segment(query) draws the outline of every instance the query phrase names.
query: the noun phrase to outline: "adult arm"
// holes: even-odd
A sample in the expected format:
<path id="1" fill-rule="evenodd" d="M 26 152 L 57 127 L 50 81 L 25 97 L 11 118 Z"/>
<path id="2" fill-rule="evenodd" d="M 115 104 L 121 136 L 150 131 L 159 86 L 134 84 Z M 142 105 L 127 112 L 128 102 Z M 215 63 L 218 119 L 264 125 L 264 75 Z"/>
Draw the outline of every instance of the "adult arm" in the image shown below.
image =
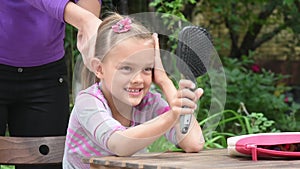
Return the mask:
<path id="1" fill-rule="evenodd" d="M 77 31 L 86 31 L 86 33 L 91 31 L 92 29 L 94 34 L 98 27 L 97 25 L 100 25 L 101 21 L 96 15 L 85 9 L 85 8 L 89 8 L 90 10 L 94 10 L 96 9 L 91 9 L 92 7 L 87 6 L 83 4 L 81 5 L 84 5 L 84 8 L 81 7 L 72 2 L 68 2 L 65 7 L 64 14 L 64 19 L 65 21 L 73 26 L 79 30 Z"/>
<path id="2" fill-rule="evenodd" d="M 64 17 L 65 21 L 78 29 L 77 42 L 77 47 L 81 54 L 83 59 L 83 61 L 87 67 L 88 68 L 92 71 L 90 64 L 91 64 L 91 60 L 94 56 L 95 44 L 96 39 L 96 35 L 98 28 L 102 21 L 92 13 L 71 2 L 68 2 L 65 8 Z M 85 8 L 89 8 L 89 6 L 85 6 Z"/>
<path id="3" fill-rule="evenodd" d="M 97 29 L 101 22 L 99 18 L 100 13 L 101 9 L 101 0 L 75 0 L 76 4 L 68 0 L 24 0 L 33 6 L 38 9 L 63 22 L 66 22 L 77 28 L 79 31 L 79 33 L 84 35 L 84 37 L 90 37 L 95 34 Z"/>
<path id="4" fill-rule="evenodd" d="M 80 51 L 83 52 L 83 44 L 87 44 L 91 37 L 95 35 L 99 26 L 101 22 L 99 18 L 100 13 L 101 9 L 101 0 L 75 0 L 78 4 L 78 5 L 68 0 L 24 0 L 33 6 L 38 9 L 61 21 L 62 22 L 66 22 L 78 29 L 78 43 L 77 45 Z"/>
<path id="5" fill-rule="evenodd" d="M 30 4 L 34 7 L 48 14 L 48 15 L 61 21 L 64 22 L 64 17 L 65 9 L 68 3 L 72 1 L 69 0 L 25 0 L 26 2 Z M 92 13 L 96 16 L 99 17 L 101 8 L 101 0 L 74 0 L 74 2 L 77 2 L 78 6 L 79 6 L 87 10 Z"/>
<path id="6" fill-rule="evenodd" d="M 101 0 L 79 0 L 76 4 L 85 9 L 89 11 L 99 18 L 100 17 L 101 7 L 102 3 Z"/>

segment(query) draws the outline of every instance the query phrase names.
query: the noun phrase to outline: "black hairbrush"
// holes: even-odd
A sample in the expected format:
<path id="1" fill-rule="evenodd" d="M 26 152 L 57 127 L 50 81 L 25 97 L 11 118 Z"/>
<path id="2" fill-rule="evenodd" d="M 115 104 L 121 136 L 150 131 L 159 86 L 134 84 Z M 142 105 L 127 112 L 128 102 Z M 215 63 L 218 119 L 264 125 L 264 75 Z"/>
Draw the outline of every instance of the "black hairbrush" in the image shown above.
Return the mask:
<path id="1" fill-rule="evenodd" d="M 178 69 L 185 78 L 191 80 L 195 83 L 195 78 L 201 76 L 207 72 L 207 68 L 209 64 L 211 58 L 210 56 L 214 49 L 211 38 L 210 34 L 203 28 L 196 26 L 185 26 L 179 33 L 178 40 L 178 46 L 176 52 L 177 56 L 178 56 L 176 64 Z M 182 115 L 180 118 L 180 126 L 182 134 L 186 134 L 190 125 L 192 114 Z"/>
<path id="2" fill-rule="evenodd" d="M 207 71 L 206 66 L 209 64 L 210 56 L 213 50 L 212 40 L 210 35 L 207 30 L 201 27 L 195 26 L 185 26 L 179 33 L 178 40 L 178 46 L 176 52 L 177 56 L 186 64 L 191 71 L 194 77 L 198 77 L 206 73 Z M 179 61 L 178 63 L 177 61 L 177 66 L 181 72 L 185 72 L 185 70 L 181 70 L 182 66 Z"/>

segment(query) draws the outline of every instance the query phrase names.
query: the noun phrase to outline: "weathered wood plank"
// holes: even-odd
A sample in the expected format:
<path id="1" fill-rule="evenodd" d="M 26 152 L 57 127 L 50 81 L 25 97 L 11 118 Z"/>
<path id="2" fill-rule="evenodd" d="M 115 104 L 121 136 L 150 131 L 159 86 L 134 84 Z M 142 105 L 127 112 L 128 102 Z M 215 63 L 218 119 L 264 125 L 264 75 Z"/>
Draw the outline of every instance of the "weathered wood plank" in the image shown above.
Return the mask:
<path id="1" fill-rule="evenodd" d="M 0 164 L 13 164 L 11 165 L 20 164 L 57 164 L 62 162 L 64 149 L 65 136 L 50 137 L 8 137 L 0 136 Z"/>
<path id="2" fill-rule="evenodd" d="M 216 169 L 235 168 L 241 169 L 262 168 L 300 168 L 300 159 L 296 160 L 278 159 L 261 159 L 258 161 L 252 161 L 250 157 L 230 157 L 227 153 L 227 149 L 216 149 L 212 150 L 206 150 L 199 153 L 192 153 L 172 152 L 158 153 L 138 154 L 131 157 L 117 157 L 113 156 L 96 158 L 98 157 L 91 158 L 89 162 L 93 164 L 99 164 L 97 165 L 93 165 L 94 169 L 100 166 L 110 168 L 110 167 L 121 168 L 129 168 L 152 169 L 190 169 L 203 168 L 208 169 L 212 168 Z"/>

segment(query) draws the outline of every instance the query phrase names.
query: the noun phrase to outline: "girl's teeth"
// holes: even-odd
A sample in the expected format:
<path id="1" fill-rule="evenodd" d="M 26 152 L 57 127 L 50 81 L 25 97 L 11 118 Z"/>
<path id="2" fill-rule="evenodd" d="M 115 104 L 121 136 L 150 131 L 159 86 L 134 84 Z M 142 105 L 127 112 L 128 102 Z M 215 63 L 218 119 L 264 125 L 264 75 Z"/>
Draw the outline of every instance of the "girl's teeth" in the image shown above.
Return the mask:
<path id="1" fill-rule="evenodd" d="M 128 92 L 139 92 L 139 90 L 137 89 L 127 89 Z"/>

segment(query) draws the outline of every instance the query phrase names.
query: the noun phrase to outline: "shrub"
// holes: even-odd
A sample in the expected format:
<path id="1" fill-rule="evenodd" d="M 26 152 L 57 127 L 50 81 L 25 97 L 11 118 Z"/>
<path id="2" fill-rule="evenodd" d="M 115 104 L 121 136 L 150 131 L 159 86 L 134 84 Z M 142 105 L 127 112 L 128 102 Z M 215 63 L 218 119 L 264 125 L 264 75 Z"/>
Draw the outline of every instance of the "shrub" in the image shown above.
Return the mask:
<path id="1" fill-rule="evenodd" d="M 254 60 L 250 57 L 244 56 L 242 60 L 240 61 L 236 59 L 228 58 L 223 58 L 223 64 L 226 77 L 227 85 L 225 110 L 229 110 L 238 111 L 242 105 L 247 108 L 247 112 L 243 111 L 241 112 L 243 116 L 248 116 L 252 113 L 260 113 L 270 120 L 273 120 L 276 128 L 282 131 L 296 131 L 300 129 L 296 125 L 297 123 L 296 114 L 299 113 L 299 105 L 292 101 L 288 105 L 285 101 L 285 93 L 292 89 L 286 85 L 281 81 L 289 77 L 289 76 L 274 73 L 270 71 L 260 67 L 254 63 Z M 199 86 L 205 89 L 205 94 L 201 100 L 198 116 L 198 121 L 203 120 L 203 118 L 207 118 L 207 113 L 211 100 L 211 88 L 209 84 L 209 79 L 208 75 L 197 78 L 198 86 Z"/>

